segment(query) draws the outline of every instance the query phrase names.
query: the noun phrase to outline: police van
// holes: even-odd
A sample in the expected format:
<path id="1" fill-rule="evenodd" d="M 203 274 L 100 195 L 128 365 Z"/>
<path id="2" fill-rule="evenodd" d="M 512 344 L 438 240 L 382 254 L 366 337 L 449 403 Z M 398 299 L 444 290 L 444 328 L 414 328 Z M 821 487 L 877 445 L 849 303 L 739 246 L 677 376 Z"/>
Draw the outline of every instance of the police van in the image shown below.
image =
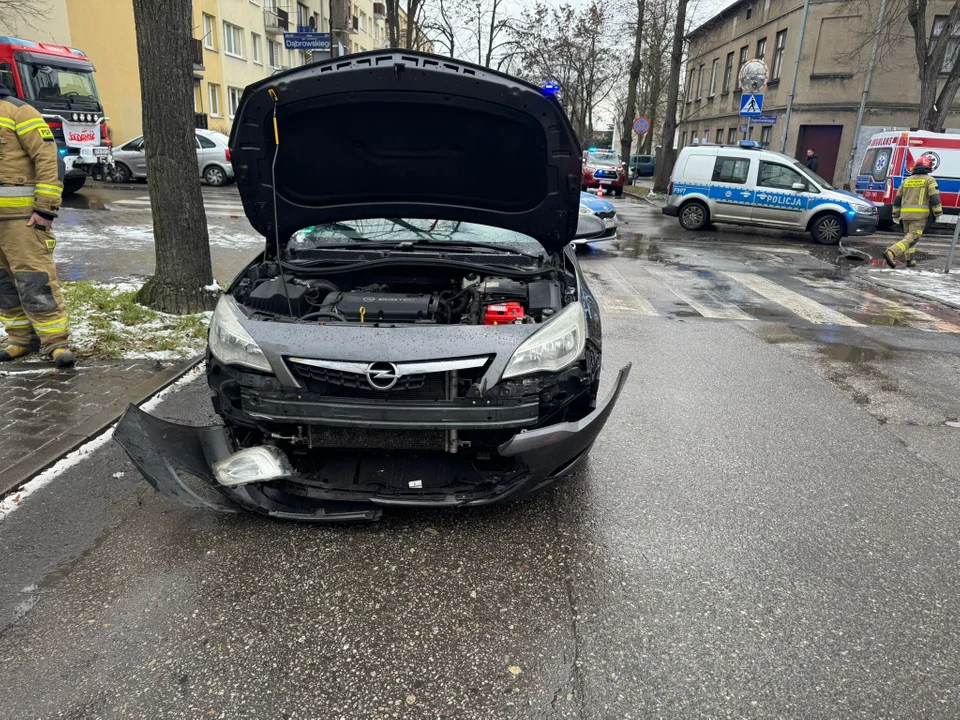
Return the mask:
<path id="1" fill-rule="evenodd" d="M 754 142 L 745 141 L 737 146 L 713 145 L 684 147 L 679 153 L 668 189 L 668 199 L 662 213 L 679 218 L 680 225 L 689 230 L 698 230 L 710 223 L 727 223 L 808 232 L 817 243 L 836 244 L 845 235 L 867 235 L 875 231 L 878 220 L 877 209 L 873 204 L 854 194 L 835 189 L 826 181 L 792 158 L 780 153 L 764 149 Z"/>
<path id="2" fill-rule="evenodd" d="M 917 159 L 923 155 L 931 159 L 931 174 L 936 178 L 940 191 L 944 212 L 937 224 L 955 225 L 960 217 L 960 135 L 949 135 L 925 131 L 893 131 L 876 134 L 870 140 L 860 168 L 855 187 L 857 193 L 878 206 L 880 222 L 892 222 L 892 203 L 905 177 L 910 176 Z"/>

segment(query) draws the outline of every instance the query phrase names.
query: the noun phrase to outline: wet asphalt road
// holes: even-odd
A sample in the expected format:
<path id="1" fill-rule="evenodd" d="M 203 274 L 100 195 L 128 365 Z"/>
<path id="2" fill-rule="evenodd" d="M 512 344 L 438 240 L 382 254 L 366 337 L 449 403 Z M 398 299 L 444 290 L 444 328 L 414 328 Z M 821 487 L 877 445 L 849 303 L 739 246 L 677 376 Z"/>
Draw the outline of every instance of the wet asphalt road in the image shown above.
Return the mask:
<path id="1" fill-rule="evenodd" d="M 685 236 L 649 206 L 623 201 L 620 242 L 596 244 L 581 260 L 605 311 L 605 391 L 619 366 L 633 361 L 634 372 L 584 469 L 551 491 L 505 507 L 445 512 L 388 512 L 379 524 L 311 527 L 184 510 L 155 495 L 112 442 L 64 473 L 0 522 L 0 636 L 0 718 L 400 718 L 957 717 L 960 617 L 957 569 L 960 457 L 956 450 L 960 369 L 960 317 L 947 310 L 862 286 L 836 257 L 798 237 L 724 231 Z M 169 397 L 155 412 L 166 418 L 199 424 L 213 420 L 202 380 Z"/>

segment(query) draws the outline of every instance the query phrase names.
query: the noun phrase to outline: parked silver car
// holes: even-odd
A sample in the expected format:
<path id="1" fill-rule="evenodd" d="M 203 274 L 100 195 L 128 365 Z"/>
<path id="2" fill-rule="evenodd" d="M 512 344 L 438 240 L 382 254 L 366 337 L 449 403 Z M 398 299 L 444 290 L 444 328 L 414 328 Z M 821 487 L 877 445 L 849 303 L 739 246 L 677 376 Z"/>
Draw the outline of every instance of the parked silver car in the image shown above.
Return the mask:
<path id="1" fill-rule="evenodd" d="M 684 147 L 676 160 L 663 213 L 678 218 L 682 227 L 698 231 L 710 223 L 732 223 L 806 232 L 818 243 L 835 244 L 844 236 L 869 235 L 877 228 L 877 210 L 873 203 L 851 193 L 835 189 L 825 180 L 788 156 L 752 145 L 748 142 L 738 146 L 719 146 L 715 145 Z"/>
<path id="2" fill-rule="evenodd" d="M 197 129 L 195 139 L 200 177 L 211 186 L 221 186 L 233 180 L 234 176 L 227 136 L 216 131 Z M 143 136 L 140 136 L 113 149 L 113 157 L 117 167 L 117 175 L 120 182 L 128 182 L 134 179 L 145 179 L 147 175 Z"/>

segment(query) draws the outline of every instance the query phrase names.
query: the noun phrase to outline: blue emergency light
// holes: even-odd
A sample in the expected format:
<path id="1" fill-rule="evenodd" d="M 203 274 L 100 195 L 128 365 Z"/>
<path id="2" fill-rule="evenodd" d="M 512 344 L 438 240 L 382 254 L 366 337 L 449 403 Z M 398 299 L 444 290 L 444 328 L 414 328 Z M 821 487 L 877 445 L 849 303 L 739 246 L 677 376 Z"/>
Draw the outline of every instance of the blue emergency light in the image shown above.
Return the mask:
<path id="1" fill-rule="evenodd" d="M 743 140 L 739 142 L 739 147 L 759 148 L 763 146 L 757 141 L 749 140 Z"/>
<path id="2" fill-rule="evenodd" d="M 556 81 L 549 80 L 542 86 L 542 92 L 546 95 L 554 96 L 558 94 L 561 89 L 560 85 Z"/>
<path id="3" fill-rule="evenodd" d="M 65 156 L 67 154 L 68 150 L 67 148 L 58 148 L 58 151 L 61 156 Z"/>

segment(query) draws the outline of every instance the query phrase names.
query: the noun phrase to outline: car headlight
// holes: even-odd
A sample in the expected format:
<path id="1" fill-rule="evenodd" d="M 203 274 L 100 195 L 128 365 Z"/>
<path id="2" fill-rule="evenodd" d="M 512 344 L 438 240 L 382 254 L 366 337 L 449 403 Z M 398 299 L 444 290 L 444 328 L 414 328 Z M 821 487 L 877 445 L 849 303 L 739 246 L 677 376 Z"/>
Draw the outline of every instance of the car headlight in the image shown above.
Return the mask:
<path id="1" fill-rule="evenodd" d="M 593 214 L 593 211 L 587 206 L 583 204 L 581 204 L 579 208 L 579 214 L 584 215 L 588 215 Z"/>
<path id="2" fill-rule="evenodd" d="M 586 330 L 583 309 L 578 301 L 569 305 L 520 345 L 514 353 L 503 374 L 503 378 L 510 378 L 537 372 L 555 372 L 573 363 L 584 351 Z"/>
<path id="3" fill-rule="evenodd" d="M 273 372 L 271 365 L 258 345 L 240 323 L 241 311 L 231 296 L 223 295 L 218 302 L 210 324 L 208 340 L 211 352 L 218 360 L 227 365 L 239 365 L 269 373 Z"/>
<path id="4" fill-rule="evenodd" d="M 856 212 L 863 214 L 876 214 L 877 211 L 875 206 L 871 205 L 852 203 L 851 206 Z"/>

